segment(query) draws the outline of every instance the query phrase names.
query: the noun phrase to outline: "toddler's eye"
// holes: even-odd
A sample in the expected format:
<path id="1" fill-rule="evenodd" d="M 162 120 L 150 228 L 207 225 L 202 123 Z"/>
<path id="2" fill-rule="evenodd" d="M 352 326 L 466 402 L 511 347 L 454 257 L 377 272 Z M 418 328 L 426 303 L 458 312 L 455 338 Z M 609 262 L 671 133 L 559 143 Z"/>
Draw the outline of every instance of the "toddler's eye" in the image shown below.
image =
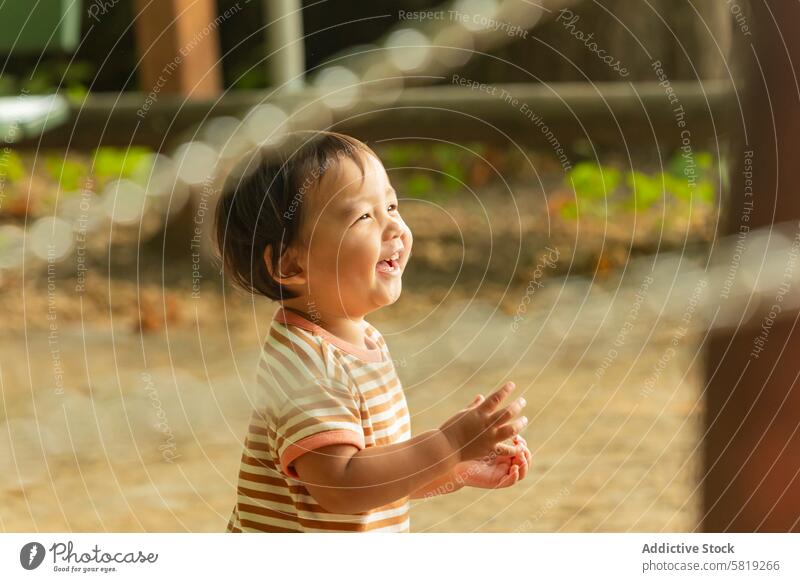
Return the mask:
<path id="1" fill-rule="evenodd" d="M 398 205 L 396 204 L 391 204 L 389 207 L 390 211 L 393 210 L 398 210 Z"/>
<path id="2" fill-rule="evenodd" d="M 359 221 L 365 217 L 369 217 L 369 215 L 370 214 L 366 213 L 364 214 L 358 219 Z"/>

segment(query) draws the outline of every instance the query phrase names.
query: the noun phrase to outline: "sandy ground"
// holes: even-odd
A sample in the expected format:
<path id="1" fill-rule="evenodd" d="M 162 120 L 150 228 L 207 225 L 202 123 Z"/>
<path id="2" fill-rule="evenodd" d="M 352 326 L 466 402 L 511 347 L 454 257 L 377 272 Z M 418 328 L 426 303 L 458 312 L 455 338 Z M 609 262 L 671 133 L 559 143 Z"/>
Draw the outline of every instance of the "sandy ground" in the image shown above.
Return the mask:
<path id="1" fill-rule="evenodd" d="M 503 491 L 467 490 L 413 503 L 413 531 L 692 531 L 699 523 L 701 384 L 698 378 L 696 338 L 678 326 L 692 289 L 675 283 L 676 260 L 660 254 L 671 248 L 688 258 L 687 247 L 712 232 L 702 228 L 710 212 L 692 212 L 692 222 L 663 220 L 660 212 L 570 223 L 556 220 L 564 188 L 555 182 L 545 184 L 548 196 L 524 183 L 507 190 L 485 186 L 478 193 L 437 202 L 403 200 L 403 216 L 414 232 L 414 249 L 399 302 L 368 317 L 385 335 L 407 394 L 415 433 L 435 427 L 481 392 L 487 393 L 511 378 L 528 400 L 525 436 L 534 455 L 532 470 L 521 484 Z M 242 441 L 247 427 L 257 354 L 274 307 L 239 293 L 221 295 L 207 267 L 201 294 L 193 300 L 188 279 L 190 260 L 159 255 L 161 237 L 154 238 L 156 256 L 135 252 L 137 232 L 115 231 L 112 249 L 102 237 L 90 237 L 87 290 L 75 292 L 75 258 L 60 263 L 52 278 L 43 266 L 18 274 L 0 273 L 0 389 L 0 528 L 4 531 L 223 531 L 232 508 Z M 558 249 L 558 261 L 547 263 L 548 248 Z M 652 284 L 642 289 L 654 263 Z"/>
<path id="2" fill-rule="evenodd" d="M 625 277 L 590 286 L 588 279 L 549 277 L 541 287 L 520 285 L 473 295 L 456 288 L 424 291 L 410 284 L 398 303 L 368 318 L 386 336 L 408 397 L 414 432 L 433 428 L 480 392 L 486 393 L 511 378 L 528 401 L 526 437 L 534 455 L 532 471 L 520 485 L 500 491 L 468 490 L 413 503 L 412 531 L 517 531 L 521 532 L 692 531 L 699 523 L 701 385 L 696 372 L 696 338 L 677 332 L 678 319 L 663 316 L 664 297 L 655 292 L 673 276 L 664 270 L 643 298 L 640 287 L 646 272 L 629 269 Z M 147 324 L 148 333 L 138 332 L 136 286 L 94 281 L 95 293 L 111 296 L 116 307 L 104 316 L 81 317 L 92 309 L 90 299 L 61 291 L 58 298 L 80 308 L 64 311 L 51 330 L 45 294 L 17 298 L 27 309 L 10 317 L 0 338 L 0 377 L 3 407 L 0 411 L 0 528 L 4 531 L 170 531 L 223 532 L 234 498 L 236 473 L 250 409 L 249 400 L 258 348 L 274 308 L 264 301 L 254 305 L 242 296 L 204 292 L 197 301 L 178 289 L 166 321 Z M 662 370 L 656 362 L 670 355 Z"/>

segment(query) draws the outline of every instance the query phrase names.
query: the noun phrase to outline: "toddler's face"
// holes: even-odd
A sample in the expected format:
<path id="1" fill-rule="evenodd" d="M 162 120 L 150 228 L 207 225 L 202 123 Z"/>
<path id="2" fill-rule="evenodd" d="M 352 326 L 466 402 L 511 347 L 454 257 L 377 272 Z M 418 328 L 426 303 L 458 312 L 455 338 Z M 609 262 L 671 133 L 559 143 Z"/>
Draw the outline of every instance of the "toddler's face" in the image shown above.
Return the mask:
<path id="1" fill-rule="evenodd" d="M 313 194 L 303 223 L 304 239 L 308 245 L 306 254 L 301 260 L 305 263 L 309 298 L 321 309 L 354 317 L 360 317 L 381 307 L 395 302 L 400 296 L 402 287 L 402 275 L 409 258 L 413 241 L 410 230 L 401 218 L 396 194 L 380 161 L 372 155 L 363 154 L 364 178 L 356 164 L 348 158 L 343 158 L 336 169 L 325 175 Z"/>

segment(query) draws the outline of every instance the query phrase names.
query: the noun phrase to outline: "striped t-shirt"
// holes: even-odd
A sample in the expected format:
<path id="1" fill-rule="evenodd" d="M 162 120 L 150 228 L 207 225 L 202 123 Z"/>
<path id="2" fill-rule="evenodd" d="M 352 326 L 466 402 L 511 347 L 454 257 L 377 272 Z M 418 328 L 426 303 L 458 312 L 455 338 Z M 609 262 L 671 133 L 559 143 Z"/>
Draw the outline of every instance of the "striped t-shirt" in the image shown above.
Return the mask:
<path id="1" fill-rule="evenodd" d="M 298 479 L 292 462 L 305 452 L 333 444 L 352 444 L 359 448 L 389 445 L 411 439 L 410 420 L 404 393 L 383 337 L 374 327 L 364 321 L 368 347 L 360 347 L 340 339 L 298 313 L 281 308 L 274 315 L 258 364 L 256 401 L 245 440 L 238 478 L 237 501 L 227 526 L 227 532 L 409 532 L 409 498 L 405 497 L 389 504 L 359 514 L 335 514 L 324 509 Z"/>

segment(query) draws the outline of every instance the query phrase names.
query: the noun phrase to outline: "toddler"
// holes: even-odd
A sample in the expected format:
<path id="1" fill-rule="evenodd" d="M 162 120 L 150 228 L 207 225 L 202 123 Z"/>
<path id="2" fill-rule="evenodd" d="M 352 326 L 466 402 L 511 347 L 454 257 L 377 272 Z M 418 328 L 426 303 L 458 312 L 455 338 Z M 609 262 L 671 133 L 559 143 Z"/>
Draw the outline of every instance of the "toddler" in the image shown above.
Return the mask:
<path id="1" fill-rule="evenodd" d="M 397 196 L 378 157 L 368 146 L 354 138 L 331 132 L 294 133 L 280 152 L 252 158 L 246 168 L 231 174 L 216 208 L 215 231 L 220 258 L 229 277 L 248 292 L 265 296 L 280 304 L 266 333 L 257 369 L 257 396 L 246 437 L 238 476 L 237 499 L 226 530 L 230 532 L 409 532 L 409 499 L 453 492 L 465 486 L 492 488 L 508 487 L 526 476 L 531 455 L 519 433 L 528 420 L 518 416 L 526 402 L 521 397 L 505 407 L 504 402 L 515 386 L 510 381 L 487 398 L 480 395 L 438 428 L 411 436 L 410 418 L 401 384 L 382 335 L 364 319 L 368 314 L 397 301 L 412 247 L 412 234 L 400 215 Z"/>

